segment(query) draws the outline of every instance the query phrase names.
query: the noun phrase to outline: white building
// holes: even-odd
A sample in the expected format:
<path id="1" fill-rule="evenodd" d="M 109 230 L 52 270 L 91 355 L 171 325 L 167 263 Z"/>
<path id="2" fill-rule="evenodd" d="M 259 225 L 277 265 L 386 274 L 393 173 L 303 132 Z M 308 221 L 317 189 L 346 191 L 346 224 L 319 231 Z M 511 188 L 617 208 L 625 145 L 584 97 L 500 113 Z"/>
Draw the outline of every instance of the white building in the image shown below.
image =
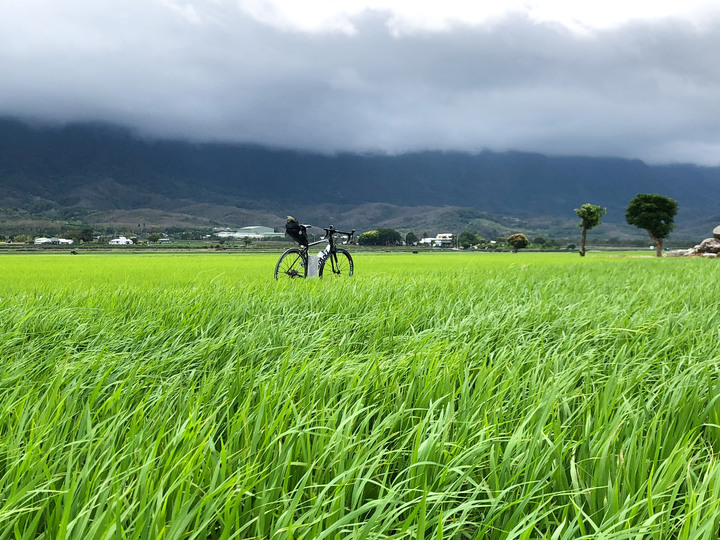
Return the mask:
<path id="1" fill-rule="evenodd" d="M 124 236 L 120 236 L 120 237 L 112 239 L 109 241 L 109 245 L 133 245 L 133 240 L 129 239 Z"/>
<path id="2" fill-rule="evenodd" d="M 437 237 L 428 238 L 424 238 L 419 241 L 418 244 L 423 245 L 428 245 L 432 247 L 453 247 L 453 237 L 452 233 L 440 233 L 435 236 Z"/>
<path id="3" fill-rule="evenodd" d="M 220 231 L 214 234 L 220 238 L 233 238 L 237 239 L 246 238 L 256 239 L 271 238 L 283 238 L 286 233 L 276 233 L 273 228 L 262 226 L 249 226 L 238 229 L 235 231 Z"/>
<path id="4" fill-rule="evenodd" d="M 59 238 L 54 237 L 50 238 L 40 237 L 35 239 L 34 243 L 37 245 L 49 244 L 62 245 L 71 245 L 75 242 L 71 239 Z"/>

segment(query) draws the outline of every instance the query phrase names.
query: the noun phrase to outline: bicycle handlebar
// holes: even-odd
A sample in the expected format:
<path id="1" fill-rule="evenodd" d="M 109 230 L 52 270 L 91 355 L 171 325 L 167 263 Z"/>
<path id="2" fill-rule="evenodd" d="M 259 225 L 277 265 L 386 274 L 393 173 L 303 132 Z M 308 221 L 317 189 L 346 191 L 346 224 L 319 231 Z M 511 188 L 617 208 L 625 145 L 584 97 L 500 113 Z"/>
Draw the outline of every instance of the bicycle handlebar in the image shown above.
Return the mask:
<path id="1" fill-rule="evenodd" d="M 345 232 L 334 229 L 334 226 L 331 225 L 329 228 L 323 228 L 326 234 L 325 237 L 326 237 L 331 234 L 346 235 L 350 239 L 354 235 L 355 229 L 353 229 L 349 232 Z"/>

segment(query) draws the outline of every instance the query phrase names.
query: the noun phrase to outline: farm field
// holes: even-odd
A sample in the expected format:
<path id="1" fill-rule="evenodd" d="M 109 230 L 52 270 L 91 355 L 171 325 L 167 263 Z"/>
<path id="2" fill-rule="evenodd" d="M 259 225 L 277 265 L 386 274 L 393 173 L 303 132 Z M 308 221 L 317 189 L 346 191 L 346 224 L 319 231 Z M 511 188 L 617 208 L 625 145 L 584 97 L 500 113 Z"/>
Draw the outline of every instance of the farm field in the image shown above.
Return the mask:
<path id="1" fill-rule="evenodd" d="M 0 259 L 0 539 L 208 538 L 456 539 L 706 539 L 717 538 L 720 525 L 720 262 L 703 259 L 657 259 L 639 254 L 501 253 L 354 254 L 356 275 L 346 280 L 273 281 L 276 255 L 218 254 L 194 255 L 6 255 Z"/>

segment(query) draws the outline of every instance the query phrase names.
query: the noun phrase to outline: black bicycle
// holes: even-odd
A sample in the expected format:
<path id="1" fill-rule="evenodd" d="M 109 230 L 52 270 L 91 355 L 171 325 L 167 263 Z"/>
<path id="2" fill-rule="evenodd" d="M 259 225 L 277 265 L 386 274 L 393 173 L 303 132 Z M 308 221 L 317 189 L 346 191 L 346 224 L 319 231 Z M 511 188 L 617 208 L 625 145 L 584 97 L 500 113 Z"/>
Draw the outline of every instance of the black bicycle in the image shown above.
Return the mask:
<path id="1" fill-rule="evenodd" d="M 286 250 L 280 257 L 276 265 L 274 275 L 276 281 L 284 276 L 292 279 L 299 278 L 306 278 L 308 274 L 309 248 L 326 241 L 327 245 L 325 249 L 319 253 L 317 273 L 320 278 L 326 275 L 331 276 L 352 276 L 354 269 L 353 259 L 347 250 L 337 247 L 338 242 L 350 243 L 355 232 L 354 228 L 349 232 L 337 231 L 332 225 L 328 228 L 323 228 L 325 235 L 322 239 L 314 242 L 308 242 L 307 231 L 312 226 L 308 225 L 301 225 L 293 218 L 287 218 L 286 231 L 301 247 Z M 347 237 L 343 240 L 339 237 Z"/>

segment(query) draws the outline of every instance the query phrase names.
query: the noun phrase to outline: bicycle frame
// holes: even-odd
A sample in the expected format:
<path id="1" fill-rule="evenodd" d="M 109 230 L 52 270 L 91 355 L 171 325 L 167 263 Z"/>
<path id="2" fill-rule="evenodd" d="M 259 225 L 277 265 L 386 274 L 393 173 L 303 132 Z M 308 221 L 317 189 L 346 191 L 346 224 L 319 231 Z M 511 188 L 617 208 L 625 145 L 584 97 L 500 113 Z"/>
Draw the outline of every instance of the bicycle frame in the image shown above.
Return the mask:
<path id="1" fill-rule="evenodd" d="M 337 231 L 332 225 L 328 228 L 323 228 L 325 235 L 319 240 L 310 243 L 306 246 L 300 245 L 296 250 L 299 254 L 303 262 L 301 264 L 306 265 L 309 260 L 309 252 L 311 247 L 327 242 L 327 246 L 319 255 L 319 263 L 321 268 L 324 267 L 334 274 L 340 276 L 343 272 L 338 257 L 338 252 L 336 235 L 347 236 L 347 242 L 351 241 L 355 232 L 354 228 L 351 232 Z M 291 277 L 297 277 L 298 272 L 291 267 L 285 269 L 285 273 Z M 350 272 L 352 275 L 352 260 L 347 252 L 343 250 L 350 263 Z M 288 251 L 280 259 L 276 268 L 276 280 L 279 266 Z M 313 227 L 309 225 L 302 225 L 306 230 Z M 330 265 L 326 265 L 328 257 L 330 261 Z"/>
<path id="2" fill-rule="evenodd" d="M 344 235 L 348 237 L 348 242 L 350 242 L 355 232 L 354 228 L 351 232 L 336 231 L 332 225 L 328 228 L 322 228 L 325 232 L 325 236 L 317 241 L 309 244 L 305 251 L 307 256 L 307 251 L 310 247 L 321 243 L 327 241 L 329 248 L 327 254 L 330 260 L 332 273 L 340 274 L 337 256 L 337 249 L 335 243 L 335 235 Z"/>

